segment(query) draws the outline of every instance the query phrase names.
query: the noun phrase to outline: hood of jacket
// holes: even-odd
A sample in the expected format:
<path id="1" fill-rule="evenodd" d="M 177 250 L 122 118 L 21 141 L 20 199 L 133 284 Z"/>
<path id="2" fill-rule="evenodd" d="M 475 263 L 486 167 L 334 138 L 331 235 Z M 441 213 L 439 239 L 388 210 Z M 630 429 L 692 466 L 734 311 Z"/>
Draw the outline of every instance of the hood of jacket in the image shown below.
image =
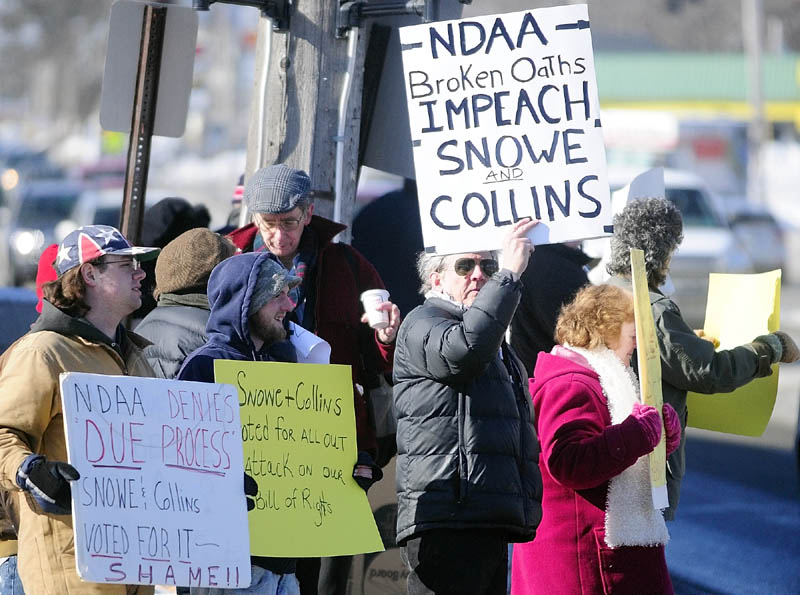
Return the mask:
<path id="1" fill-rule="evenodd" d="M 115 338 L 109 337 L 85 319 L 68 315 L 46 300 L 43 301 L 41 314 L 31 327 L 31 332 L 50 331 L 66 336 L 77 336 L 94 343 L 105 344 L 121 353 L 121 349 L 115 342 L 123 342 L 129 339 L 139 348 L 147 346 L 150 342 L 134 333 L 126 331 L 122 325 L 118 326 Z"/>
<path id="2" fill-rule="evenodd" d="M 255 354 L 256 350 L 248 329 L 248 314 L 252 296 L 262 264 L 269 256 L 267 252 L 251 253 L 253 252 L 233 256 L 223 261 L 214 268 L 208 282 L 208 299 L 211 310 L 206 329 L 209 342 L 230 347 L 243 354 Z"/>
<path id="3" fill-rule="evenodd" d="M 595 382 L 599 382 L 599 375 L 591 368 L 586 365 L 580 363 L 574 359 L 565 357 L 551 353 L 540 353 L 536 364 L 533 378 L 529 379 L 529 387 L 531 396 L 544 384 L 553 378 L 564 375 L 574 374 L 578 374 L 589 377 Z"/>

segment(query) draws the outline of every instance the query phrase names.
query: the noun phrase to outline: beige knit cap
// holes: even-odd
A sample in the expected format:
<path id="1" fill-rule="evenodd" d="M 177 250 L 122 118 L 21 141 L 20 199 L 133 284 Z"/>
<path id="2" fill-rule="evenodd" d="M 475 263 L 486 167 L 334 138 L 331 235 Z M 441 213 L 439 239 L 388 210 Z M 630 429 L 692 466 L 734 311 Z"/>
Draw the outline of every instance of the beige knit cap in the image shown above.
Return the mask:
<path id="1" fill-rule="evenodd" d="M 156 288 L 154 292 L 155 298 L 164 293 L 207 293 L 207 285 L 210 274 L 216 265 L 236 252 L 236 247 L 230 240 L 206 228 L 196 228 L 185 232 L 170 242 L 162 249 L 155 266 L 155 276 Z"/>

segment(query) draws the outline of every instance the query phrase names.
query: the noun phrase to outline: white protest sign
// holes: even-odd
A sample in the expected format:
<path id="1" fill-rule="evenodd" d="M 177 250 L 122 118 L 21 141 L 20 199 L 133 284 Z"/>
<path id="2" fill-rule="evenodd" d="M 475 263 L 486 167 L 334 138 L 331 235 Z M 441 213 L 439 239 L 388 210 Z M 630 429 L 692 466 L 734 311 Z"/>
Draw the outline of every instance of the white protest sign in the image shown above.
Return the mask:
<path id="1" fill-rule="evenodd" d="M 77 572 L 83 579 L 91 582 L 241 588 L 251 584 L 248 522 L 243 487 L 243 458 L 237 390 L 231 385 L 67 372 L 60 377 L 69 462 L 80 472 L 81 478 L 71 486 Z"/>
<path id="2" fill-rule="evenodd" d="M 423 235 L 426 250 L 440 254 L 497 249 L 508 226 L 525 216 L 541 220 L 529 235 L 536 244 L 569 241 L 605 235 L 611 222 L 610 202 L 587 5 L 573 5 L 402 27 L 400 37 Z"/>
<path id="3" fill-rule="evenodd" d="M 330 359 L 331 349 L 330 344 L 310 331 L 290 321 L 289 325 L 290 333 L 289 337 L 290 341 L 295 348 L 298 363 L 330 364 Z"/>

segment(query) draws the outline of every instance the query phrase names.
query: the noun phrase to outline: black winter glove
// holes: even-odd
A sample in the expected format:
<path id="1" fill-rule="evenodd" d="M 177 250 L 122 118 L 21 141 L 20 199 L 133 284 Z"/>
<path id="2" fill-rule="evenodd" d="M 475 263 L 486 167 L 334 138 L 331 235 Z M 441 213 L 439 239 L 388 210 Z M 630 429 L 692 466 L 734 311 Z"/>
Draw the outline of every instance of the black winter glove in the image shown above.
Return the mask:
<path id="1" fill-rule="evenodd" d="M 258 485 L 254 478 L 245 472 L 244 475 L 244 491 L 246 499 L 247 509 L 248 512 L 255 508 L 255 502 L 254 498 L 258 492 Z"/>
<path id="2" fill-rule="evenodd" d="M 356 463 L 353 470 L 353 476 L 358 485 L 367 493 L 369 488 L 376 482 L 382 479 L 383 473 L 381 469 L 374 461 L 370 454 L 365 451 L 359 451 Z"/>
<path id="3" fill-rule="evenodd" d="M 80 473 L 68 463 L 47 461 L 43 455 L 31 454 L 22 463 L 17 472 L 16 481 L 19 486 L 30 493 L 44 512 L 52 514 L 71 514 L 71 491 L 69 482 L 80 479 Z"/>

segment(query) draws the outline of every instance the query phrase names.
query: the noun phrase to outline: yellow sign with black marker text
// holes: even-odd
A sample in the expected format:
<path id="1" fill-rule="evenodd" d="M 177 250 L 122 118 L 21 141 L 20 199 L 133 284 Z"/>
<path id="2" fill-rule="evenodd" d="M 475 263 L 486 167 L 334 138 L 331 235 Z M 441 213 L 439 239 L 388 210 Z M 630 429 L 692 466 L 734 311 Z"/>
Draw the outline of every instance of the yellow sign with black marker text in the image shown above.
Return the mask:
<path id="1" fill-rule="evenodd" d="M 384 551 L 383 545 L 365 493 L 352 477 L 357 451 L 352 378 L 350 366 L 326 364 L 304 364 L 218 360 L 214 362 L 216 381 L 231 383 L 238 391 L 245 472 L 255 478 L 259 488 L 255 501 L 255 509 L 248 513 L 251 554 L 258 556 L 283 557 L 332 556 Z"/>

